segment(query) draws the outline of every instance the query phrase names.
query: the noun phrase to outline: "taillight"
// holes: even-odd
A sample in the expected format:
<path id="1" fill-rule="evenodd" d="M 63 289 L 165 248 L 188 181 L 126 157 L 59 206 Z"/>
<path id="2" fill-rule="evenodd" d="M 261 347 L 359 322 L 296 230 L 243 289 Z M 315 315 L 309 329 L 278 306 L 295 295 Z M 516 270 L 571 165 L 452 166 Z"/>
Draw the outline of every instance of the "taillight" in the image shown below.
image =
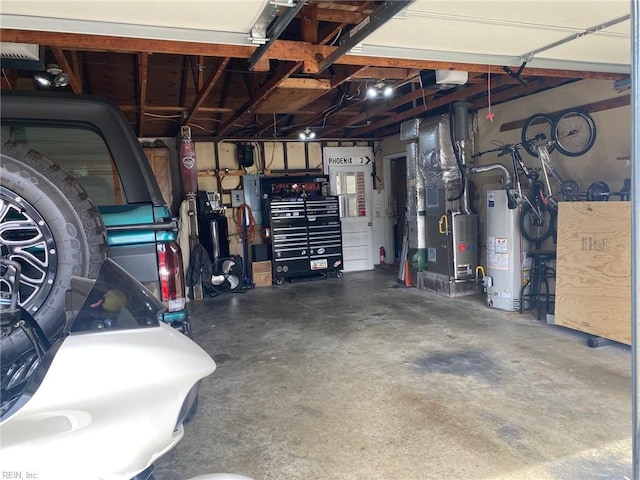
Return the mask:
<path id="1" fill-rule="evenodd" d="M 162 302 L 166 305 L 169 312 L 183 310 L 186 305 L 184 278 L 180 248 L 175 242 L 157 244 L 157 250 L 159 267 L 159 271 L 161 298 Z"/>

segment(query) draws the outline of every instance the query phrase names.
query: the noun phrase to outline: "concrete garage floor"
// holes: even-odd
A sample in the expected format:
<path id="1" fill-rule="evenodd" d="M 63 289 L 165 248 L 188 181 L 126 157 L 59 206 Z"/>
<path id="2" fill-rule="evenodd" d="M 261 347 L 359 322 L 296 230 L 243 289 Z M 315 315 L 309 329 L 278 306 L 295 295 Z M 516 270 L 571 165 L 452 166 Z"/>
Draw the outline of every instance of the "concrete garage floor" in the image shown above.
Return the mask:
<path id="1" fill-rule="evenodd" d="M 343 278 L 254 289 L 244 294 L 227 294 L 190 304 L 196 341 L 217 360 L 218 370 L 203 382 L 198 413 L 179 445 L 157 463 L 157 480 L 178 480 L 205 473 L 225 471 L 247 475 L 255 479 L 355 480 L 470 479 L 593 480 L 631 478 L 631 349 L 617 344 L 590 350 L 584 334 L 537 321 L 533 315 L 487 309 L 481 296 L 450 299 L 399 284 L 393 271 L 377 269 L 371 272 L 347 273 Z"/>

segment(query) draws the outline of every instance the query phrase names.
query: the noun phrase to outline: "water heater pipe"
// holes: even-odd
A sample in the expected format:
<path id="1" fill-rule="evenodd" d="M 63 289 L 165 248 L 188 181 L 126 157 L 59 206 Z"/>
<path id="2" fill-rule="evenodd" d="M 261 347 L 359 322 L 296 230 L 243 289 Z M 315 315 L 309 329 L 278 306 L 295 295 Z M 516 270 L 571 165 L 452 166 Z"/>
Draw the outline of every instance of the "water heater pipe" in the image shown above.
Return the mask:
<path id="1" fill-rule="evenodd" d="M 469 168 L 469 173 L 480 173 L 489 171 L 494 170 L 501 170 L 503 174 L 503 179 L 505 190 L 511 188 L 512 184 L 512 178 L 510 172 L 504 165 L 497 163 L 481 166 Z"/>

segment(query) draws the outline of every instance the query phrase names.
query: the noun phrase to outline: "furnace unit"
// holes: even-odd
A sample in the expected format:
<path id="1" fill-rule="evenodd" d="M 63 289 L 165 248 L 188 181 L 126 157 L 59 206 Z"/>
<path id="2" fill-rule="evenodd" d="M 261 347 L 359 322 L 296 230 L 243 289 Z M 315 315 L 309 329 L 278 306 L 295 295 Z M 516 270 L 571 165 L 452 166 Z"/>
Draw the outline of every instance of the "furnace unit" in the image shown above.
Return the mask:
<path id="1" fill-rule="evenodd" d="M 473 212 L 470 204 L 469 183 L 466 174 L 466 157 L 472 146 L 470 131 L 471 117 L 468 110 L 471 104 L 461 102 L 453 105 L 451 114 L 429 119 L 403 123 L 401 131 L 401 139 L 407 142 L 407 227 L 408 253 L 407 258 L 412 282 L 418 287 L 451 297 L 477 294 L 476 271 L 479 258 L 478 215 Z"/>

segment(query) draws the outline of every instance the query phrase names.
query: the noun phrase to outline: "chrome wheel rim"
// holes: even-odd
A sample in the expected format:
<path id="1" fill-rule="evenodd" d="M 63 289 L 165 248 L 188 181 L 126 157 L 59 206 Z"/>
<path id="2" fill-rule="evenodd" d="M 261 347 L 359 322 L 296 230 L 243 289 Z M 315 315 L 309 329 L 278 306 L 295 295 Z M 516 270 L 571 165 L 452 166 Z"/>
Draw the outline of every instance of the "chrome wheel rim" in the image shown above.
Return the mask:
<path id="1" fill-rule="evenodd" d="M 53 287 L 57 271 L 57 250 L 54 237 L 46 222 L 35 207 L 24 199 L 4 187 L 0 187 L 0 247 L 1 257 L 18 262 L 22 267 L 19 294 L 19 303 L 32 314 L 39 310 Z M 9 286 L 3 283 L 0 287 L 3 291 L 9 291 Z"/>

